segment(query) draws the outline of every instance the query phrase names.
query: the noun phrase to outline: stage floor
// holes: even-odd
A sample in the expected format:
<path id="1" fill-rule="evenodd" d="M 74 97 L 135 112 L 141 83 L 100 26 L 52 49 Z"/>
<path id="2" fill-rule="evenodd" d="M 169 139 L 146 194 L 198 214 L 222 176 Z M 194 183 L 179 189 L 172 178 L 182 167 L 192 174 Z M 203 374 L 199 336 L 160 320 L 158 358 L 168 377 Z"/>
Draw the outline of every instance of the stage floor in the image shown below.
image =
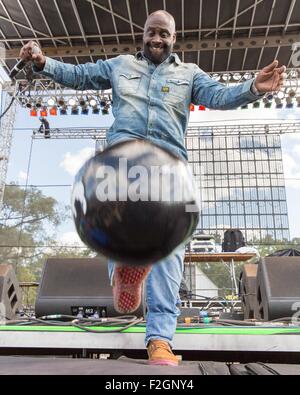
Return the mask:
<path id="1" fill-rule="evenodd" d="M 97 375 L 106 376 L 107 380 L 112 383 L 111 377 L 118 376 L 122 376 L 121 381 L 138 382 L 141 376 L 151 376 L 152 381 L 156 381 L 160 376 L 166 376 L 166 380 L 174 376 L 175 380 L 188 376 L 219 375 L 268 375 L 272 374 L 289 375 L 300 375 L 300 365 L 251 363 L 246 365 L 238 364 L 228 364 L 220 362 L 197 361 L 189 362 L 181 362 L 178 367 L 160 366 L 152 366 L 148 365 L 146 360 L 133 359 L 122 357 L 117 360 L 75 359 L 63 357 L 0 357 L 0 375 L 73 375 Z"/>
<path id="2" fill-rule="evenodd" d="M 109 376 L 118 375 L 132 375 L 136 376 L 143 375 L 152 375 L 154 379 L 158 375 L 202 375 L 204 371 L 210 375 L 230 375 L 229 369 L 225 363 L 213 362 L 181 362 L 180 367 L 158 366 L 151 366 L 147 364 L 147 360 L 138 360 L 122 357 L 117 360 L 108 360 L 79 359 L 65 358 L 39 357 L 0 357 L 0 375 L 80 375 L 105 375 Z"/>
<path id="3" fill-rule="evenodd" d="M 204 326 L 202 327 L 193 327 L 177 328 L 174 340 L 174 350 L 197 351 L 219 351 L 252 352 L 283 352 L 300 353 L 300 344 L 299 339 L 300 327 L 257 327 L 233 326 L 229 327 L 213 326 Z M 78 349 L 107 350 L 144 350 L 145 325 L 138 325 L 118 333 L 89 333 L 73 327 L 31 326 L 0 326 L 0 351 L 5 348 L 28 349 L 38 348 L 43 349 Z M 97 327 L 96 330 L 107 330 L 107 327 Z M 118 327 L 110 327 L 110 329 L 118 329 Z"/>

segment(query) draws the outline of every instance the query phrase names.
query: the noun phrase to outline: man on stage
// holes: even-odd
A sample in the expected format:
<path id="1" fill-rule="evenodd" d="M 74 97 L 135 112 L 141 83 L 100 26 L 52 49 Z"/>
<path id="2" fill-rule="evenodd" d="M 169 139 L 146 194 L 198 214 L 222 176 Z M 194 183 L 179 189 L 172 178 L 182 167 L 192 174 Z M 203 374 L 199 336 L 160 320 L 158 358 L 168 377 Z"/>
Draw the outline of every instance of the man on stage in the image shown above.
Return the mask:
<path id="1" fill-rule="evenodd" d="M 122 141 L 136 139 L 145 139 L 166 149 L 187 160 L 187 154 L 184 142 L 184 136 L 188 125 L 190 104 L 203 105 L 208 108 L 227 110 L 251 103 L 262 97 L 267 92 L 278 91 L 283 84 L 285 76 L 285 66 L 279 67 L 277 59 L 261 70 L 256 78 L 228 88 L 213 80 L 196 65 L 181 62 L 178 56 L 172 52 L 176 39 L 175 22 L 173 16 L 165 11 L 160 10 L 151 14 L 146 20 L 143 38 L 143 50 L 133 55 L 121 55 L 105 61 L 100 60 L 95 64 L 89 63 L 76 66 L 60 62 L 44 56 L 41 51 L 37 54 L 33 49 L 36 43 L 30 42 L 21 49 L 20 57 L 26 61 L 33 61 L 35 71 L 65 86 L 80 90 L 99 90 L 112 89 L 114 122 L 107 134 L 107 143 L 111 145 Z M 172 351 L 172 341 L 176 328 L 179 311 L 176 305 L 184 267 L 184 249 L 174 251 L 172 255 L 152 266 L 153 262 L 143 268 L 123 266 L 116 263 L 110 263 L 109 271 L 112 282 L 116 309 L 121 313 L 128 313 L 135 310 L 140 303 L 140 294 L 142 282 L 146 279 L 147 299 L 147 325 L 145 342 L 148 352 L 150 364 L 168 365 L 177 366 L 178 360 Z M 128 293 L 130 298 L 124 298 L 124 292 Z"/>

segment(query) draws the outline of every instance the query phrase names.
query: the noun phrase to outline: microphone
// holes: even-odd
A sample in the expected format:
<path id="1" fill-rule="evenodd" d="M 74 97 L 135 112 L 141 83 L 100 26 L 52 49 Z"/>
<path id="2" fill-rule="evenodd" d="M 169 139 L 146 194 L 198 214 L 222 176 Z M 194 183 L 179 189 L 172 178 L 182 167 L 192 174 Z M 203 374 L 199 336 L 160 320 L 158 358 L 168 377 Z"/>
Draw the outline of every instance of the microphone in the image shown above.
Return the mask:
<path id="1" fill-rule="evenodd" d="M 12 79 L 25 67 L 26 63 L 25 61 L 21 60 L 13 67 L 13 68 L 10 72 L 9 77 Z"/>
<path id="2" fill-rule="evenodd" d="M 21 60 L 13 67 L 14 68 L 10 71 L 9 76 L 12 80 L 25 66 L 27 62 L 23 60 Z M 32 50 L 33 55 L 34 54 L 38 54 L 40 52 L 40 48 L 36 45 L 35 45 Z"/>

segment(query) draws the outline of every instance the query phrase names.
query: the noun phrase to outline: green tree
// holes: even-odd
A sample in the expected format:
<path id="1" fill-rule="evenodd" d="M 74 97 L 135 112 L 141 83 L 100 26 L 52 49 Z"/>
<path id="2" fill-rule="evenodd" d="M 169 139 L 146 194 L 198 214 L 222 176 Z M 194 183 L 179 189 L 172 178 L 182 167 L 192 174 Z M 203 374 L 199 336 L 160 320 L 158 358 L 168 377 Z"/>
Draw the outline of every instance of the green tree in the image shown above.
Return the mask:
<path id="1" fill-rule="evenodd" d="M 262 257 L 266 256 L 275 252 L 276 251 L 286 249 L 300 249 L 300 238 L 296 237 L 291 240 L 290 241 L 286 239 L 281 241 L 275 241 L 271 235 L 267 236 L 263 239 L 259 241 L 253 241 L 253 244 L 257 249 Z"/>
<path id="2" fill-rule="evenodd" d="M 14 265 L 19 282 L 39 282 L 43 265 L 46 259 L 54 256 L 58 258 L 69 258 L 87 256 L 93 256 L 93 254 L 88 248 L 84 249 L 76 249 L 61 247 L 57 241 L 57 229 L 66 219 L 70 218 L 71 213 L 69 206 L 60 206 L 56 200 L 51 197 L 45 196 L 42 191 L 36 188 L 28 188 L 26 191 L 16 184 L 12 183 L 6 187 L 4 197 L 3 207 L 0 216 L 0 262 Z M 32 288 L 25 292 L 23 301 L 27 306 L 34 304 L 36 289 Z"/>
<path id="3" fill-rule="evenodd" d="M 231 295 L 234 290 L 234 284 L 231 277 L 231 273 L 230 269 L 229 264 L 220 262 L 216 262 L 212 263 L 199 263 L 197 264 L 203 273 L 207 275 L 207 276 L 219 289 L 219 296 L 224 297 L 228 295 Z M 238 284 L 238 280 L 244 263 L 235 263 L 234 266 L 235 273 L 235 277 Z"/>
<path id="4" fill-rule="evenodd" d="M 0 258 L 2 263 L 6 263 L 13 264 L 15 268 L 20 281 L 28 281 L 29 272 L 33 279 L 38 280 L 40 275 L 43 260 L 49 255 L 53 256 L 57 250 L 57 255 L 72 256 L 80 254 L 80 252 L 71 251 L 71 249 L 60 248 L 56 240 L 57 234 L 57 229 L 61 223 L 70 217 L 70 209 L 66 206 L 60 206 L 56 200 L 51 197 L 45 196 L 38 188 L 28 188 L 26 191 L 15 184 L 9 184 L 5 190 L 3 208 L 0 217 Z M 56 247 L 46 249 L 43 247 L 49 245 Z M 27 271 L 20 269 L 26 267 Z"/>

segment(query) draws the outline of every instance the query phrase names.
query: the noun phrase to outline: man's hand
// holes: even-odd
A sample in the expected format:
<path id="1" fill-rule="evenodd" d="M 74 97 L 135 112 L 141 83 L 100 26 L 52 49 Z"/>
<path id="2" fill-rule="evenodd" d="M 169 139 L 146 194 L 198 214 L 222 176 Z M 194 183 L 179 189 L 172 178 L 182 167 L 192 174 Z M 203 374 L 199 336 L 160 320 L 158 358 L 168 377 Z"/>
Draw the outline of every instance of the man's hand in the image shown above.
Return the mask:
<path id="1" fill-rule="evenodd" d="M 46 59 L 37 43 L 33 41 L 30 41 L 21 49 L 20 54 L 20 58 L 25 62 L 27 62 L 32 61 L 38 69 L 43 70 L 44 67 L 46 62 Z"/>
<path id="2" fill-rule="evenodd" d="M 286 72 L 286 66 L 278 67 L 278 61 L 274 60 L 271 64 L 263 68 L 259 73 L 256 78 L 254 82 L 256 88 L 260 93 L 264 93 L 276 91 L 279 91 L 283 85 L 286 77 L 285 70 Z"/>

